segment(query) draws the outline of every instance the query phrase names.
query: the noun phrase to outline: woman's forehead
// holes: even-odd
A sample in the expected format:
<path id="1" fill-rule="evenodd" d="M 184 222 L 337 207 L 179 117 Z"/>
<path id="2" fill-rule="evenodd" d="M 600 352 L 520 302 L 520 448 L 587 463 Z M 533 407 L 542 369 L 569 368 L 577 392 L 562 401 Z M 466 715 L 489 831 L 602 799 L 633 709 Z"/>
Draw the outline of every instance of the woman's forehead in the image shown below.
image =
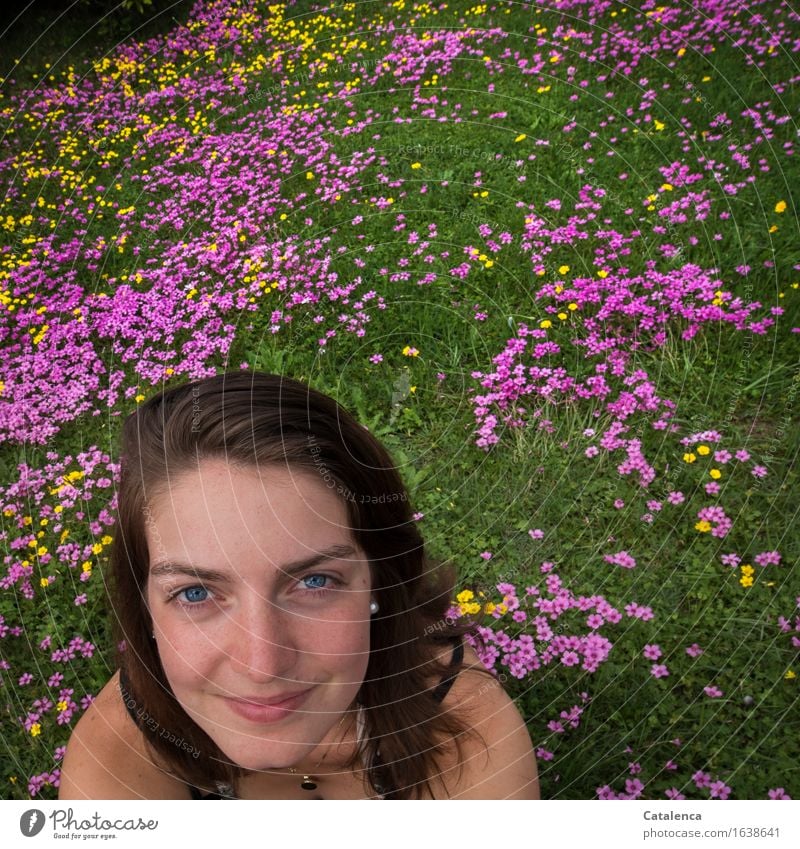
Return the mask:
<path id="1" fill-rule="evenodd" d="M 172 554 L 176 550 L 245 551 L 254 547 L 277 551 L 285 560 L 295 560 L 306 550 L 318 551 L 327 546 L 353 542 L 348 513 L 344 502 L 318 479 L 313 471 L 279 468 L 241 470 L 219 462 L 207 463 L 194 472 L 187 472 L 172 481 L 170 487 L 151 500 L 145 512 L 145 527 L 149 540 Z"/>

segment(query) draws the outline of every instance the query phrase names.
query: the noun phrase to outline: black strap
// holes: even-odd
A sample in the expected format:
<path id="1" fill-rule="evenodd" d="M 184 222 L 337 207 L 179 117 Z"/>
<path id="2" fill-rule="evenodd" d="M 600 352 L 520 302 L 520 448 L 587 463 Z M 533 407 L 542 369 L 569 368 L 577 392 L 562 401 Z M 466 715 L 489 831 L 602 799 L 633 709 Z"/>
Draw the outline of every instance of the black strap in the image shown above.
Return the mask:
<path id="1" fill-rule="evenodd" d="M 192 799 L 201 800 L 220 800 L 223 798 L 220 794 L 211 793 L 207 795 L 201 795 L 199 789 L 193 785 L 187 783 Z"/>
<path id="2" fill-rule="evenodd" d="M 437 686 L 433 692 L 433 696 L 436 701 L 441 703 L 444 699 L 449 691 L 458 673 L 456 672 L 445 676 Z M 450 669 L 454 669 L 463 661 L 464 653 L 464 648 L 462 638 L 457 637 L 458 642 L 453 651 L 452 659 L 450 665 Z"/>
<path id="3" fill-rule="evenodd" d="M 433 692 L 433 696 L 436 701 L 441 703 L 449 691 L 458 673 L 454 672 L 449 675 L 445 675 Z M 464 654 L 463 637 L 454 637 L 456 643 L 448 669 L 455 669 L 463 660 Z M 376 787 L 384 799 L 392 799 L 397 797 L 397 793 L 394 787 L 383 787 L 378 781 Z M 372 768 L 377 779 L 384 766 L 379 750 L 373 760 Z"/>

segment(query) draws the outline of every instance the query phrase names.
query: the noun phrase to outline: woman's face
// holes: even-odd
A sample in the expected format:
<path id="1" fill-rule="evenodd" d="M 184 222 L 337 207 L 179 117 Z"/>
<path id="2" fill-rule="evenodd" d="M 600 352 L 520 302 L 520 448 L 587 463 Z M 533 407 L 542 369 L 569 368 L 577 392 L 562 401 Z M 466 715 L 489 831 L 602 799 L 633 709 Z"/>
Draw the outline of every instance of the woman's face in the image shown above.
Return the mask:
<path id="1" fill-rule="evenodd" d="M 283 768 L 299 762 L 338 727 L 345 710 L 351 706 L 366 674 L 370 645 L 370 567 L 363 553 L 352 541 L 345 504 L 311 471 L 271 466 L 241 471 L 220 460 L 203 460 L 198 471 L 179 474 L 166 495 L 153 501 L 147 514 L 146 533 L 151 563 L 146 593 L 158 649 L 169 684 L 184 709 L 232 761 L 247 769 Z M 300 693 L 284 705 L 275 702 Z"/>

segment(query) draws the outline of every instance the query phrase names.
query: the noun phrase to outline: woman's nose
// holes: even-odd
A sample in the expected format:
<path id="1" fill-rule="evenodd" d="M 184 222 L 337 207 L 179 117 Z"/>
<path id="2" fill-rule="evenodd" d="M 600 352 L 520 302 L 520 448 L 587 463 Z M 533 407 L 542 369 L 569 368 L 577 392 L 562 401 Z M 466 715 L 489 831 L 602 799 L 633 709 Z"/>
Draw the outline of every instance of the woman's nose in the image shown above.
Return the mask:
<path id="1" fill-rule="evenodd" d="M 231 629 L 229 643 L 230 658 L 237 672 L 245 676 L 255 683 L 262 684 L 274 683 L 273 689 L 281 690 L 281 679 L 292 682 L 291 672 L 296 665 L 298 650 L 294 636 L 296 630 L 290 621 L 291 614 L 262 597 L 255 603 L 249 603 L 240 610 Z"/>

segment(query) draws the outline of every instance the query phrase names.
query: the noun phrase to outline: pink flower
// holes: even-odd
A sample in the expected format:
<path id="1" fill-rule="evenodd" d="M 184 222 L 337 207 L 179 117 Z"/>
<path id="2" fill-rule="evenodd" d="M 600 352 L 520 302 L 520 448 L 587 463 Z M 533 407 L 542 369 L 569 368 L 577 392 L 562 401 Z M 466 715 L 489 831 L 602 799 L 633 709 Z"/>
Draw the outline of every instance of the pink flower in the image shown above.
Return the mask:
<path id="1" fill-rule="evenodd" d="M 736 459 L 742 462 L 745 462 L 750 459 L 750 454 L 745 449 L 741 449 L 736 451 L 735 455 Z"/>
<path id="2" fill-rule="evenodd" d="M 671 504 L 676 505 L 683 503 L 685 501 L 685 497 L 682 492 L 678 491 L 672 491 L 667 494 L 667 499 Z"/>
<path id="3" fill-rule="evenodd" d="M 655 644 L 648 644 L 644 646 L 643 655 L 646 659 L 651 660 L 655 660 L 659 659 L 662 655 L 662 651 L 659 645 Z"/>
<path id="4" fill-rule="evenodd" d="M 734 567 L 738 566 L 741 561 L 741 559 L 737 554 L 733 553 L 722 555 L 721 560 L 722 564 L 727 566 Z"/>
<path id="5" fill-rule="evenodd" d="M 643 621 L 650 621 L 654 616 L 652 609 L 648 606 L 641 606 L 634 602 L 632 602 L 624 607 L 627 616 L 637 618 Z"/>
<path id="6" fill-rule="evenodd" d="M 714 461 L 721 464 L 725 464 L 731 460 L 733 456 L 729 451 L 725 450 L 719 450 L 714 453 Z"/>
<path id="7" fill-rule="evenodd" d="M 529 536 L 533 539 L 536 540 L 544 538 L 544 532 L 539 529 L 533 529 L 528 531 Z"/>
<path id="8" fill-rule="evenodd" d="M 627 779 L 625 783 L 626 791 L 629 799 L 636 799 L 640 797 L 644 789 L 645 785 L 638 779 Z"/>
<path id="9" fill-rule="evenodd" d="M 599 449 L 595 446 L 590 446 L 585 449 L 585 456 L 588 458 L 593 458 L 599 454 Z"/>
<path id="10" fill-rule="evenodd" d="M 381 353 L 377 353 L 372 355 L 369 357 L 370 362 L 377 364 L 383 361 L 383 357 Z"/>
<path id="11" fill-rule="evenodd" d="M 710 698 L 718 698 L 723 696 L 725 694 L 719 688 L 714 685 L 709 685 L 704 688 L 705 694 Z"/>
<path id="12" fill-rule="evenodd" d="M 719 780 L 712 783 L 709 788 L 711 798 L 718 798 L 723 800 L 727 799 L 731 792 L 731 788 L 721 781 Z"/>
<path id="13" fill-rule="evenodd" d="M 612 555 L 604 555 L 604 559 L 606 562 L 618 565 L 624 568 L 631 569 L 636 567 L 636 560 L 625 550 L 624 550 Z"/>
<path id="14" fill-rule="evenodd" d="M 412 517 L 414 521 L 419 521 L 423 518 L 425 514 L 421 512 L 415 512 Z"/>
<path id="15" fill-rule="evenodd" d="M 480 554 L 480 557 L 487 561 L 491 559 L 492 557 L 492 553 L 488 551 L 485 551 Z"/>
<path id="16" fill-rule="evenodd" d="M 697 657 L 703 654 L 704 650 L 696 643 L 686 648 L 686 654 L 692 657 Z"/>
<path id="17" fill-rule="evenodd" d="M 617 510 L 624 508 L 625 504 L 624 500 L 619 498 L 618 498 L 614 501 L 613 505 Z"/>
<path id="18" fill-rule="evenodd" d="M 692 775 L 692 779 L 695 783 L 695 786 L 699 789 L 710 786 L 711 782 L 711 775 L 699 770 Z"/>
<path id="19" fill-rule="evenodd" d="M 720 491 L 720 485 L 714 481 L 706 483 L 704 487 L 706 494 L 713 495 L 717 495 Z"/>
<path id="20" fill-rule="evenodd" d="M 768 472 L 767 468 L 761 465 L 755 465 L 751 470 L 752 475 L 757 478 L 763 478 L 767 476 Z"/>
<path id="21" fill-rule="evenodd" d="M 755 556 L 754 561 L 756 564 L 763 567 L 769 564 L 779 565 L 782 557 L 778 551 L 766 551 L 768 552 L 763 552 Z"/>
<path id="22" fill-rule="evenodd" d="M 682 800 L 687 799 L 678 789 L 673 787 L 665 791 L 665 796 L 670 799 L 675 800 Z"/>
<path id="23" fill-rule="evenodd" d="M 88 599 L 86 593 L 75 596 L 74 603 L 75 606 L 80 606 L 87 603 Z"/>
<path id="24" fill-rule="evenodd" d="M 782 786 L 777 788 L 771 789 L 768 792 L 768 798 L 772 800 L 791 800 L 792 798 L 784 789 Z"/>
<path id="25" fill-rule="evenodd" d="M 667 666 L 663 664 L 654 664 L 651 668 L 651 675 L 656 678 L 668 677 L 669 673 Z"/>

